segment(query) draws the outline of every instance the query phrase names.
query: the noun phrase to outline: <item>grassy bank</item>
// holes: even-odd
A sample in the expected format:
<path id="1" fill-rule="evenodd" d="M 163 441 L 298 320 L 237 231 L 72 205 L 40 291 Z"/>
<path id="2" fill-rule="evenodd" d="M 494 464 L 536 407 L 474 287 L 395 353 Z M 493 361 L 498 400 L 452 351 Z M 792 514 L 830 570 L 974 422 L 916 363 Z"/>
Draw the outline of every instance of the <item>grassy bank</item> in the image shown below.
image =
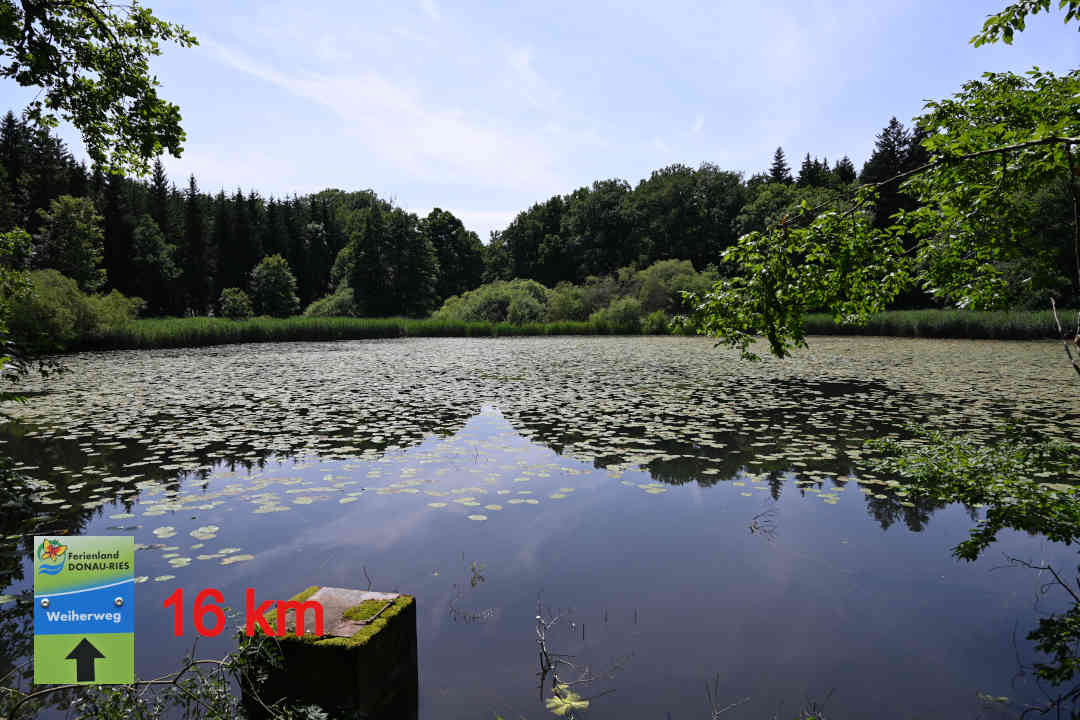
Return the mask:
<path id="1" fill-rule="evenodd" d="M 486 337 L 607 334 L 605 329 L 590 322 L 531 323 L 519 325 L 504 323 L 459 323 L 429 319 L 383 318 L 322 318 L 300 317 L 277 319 L 265 317 L 239 321 L 217 318 L 179 318 L 143 319 L 79 340 L 71 350 L 138 349 L 192 347 L 252 342 L 321 341 L 336 340 L 411 337 Z M 938 338 L 1035 339 L 1057 337 L 1051 312 L 979 312 L 923 310 L 889 312 L 878 315 L 864 328 L 837 326 L 827 314 L 809 315 L 806 323 L 808 334 L 848 334 Z M 1075 327 L 1075 314 L 1063 314 L 1063 321 Z"/>

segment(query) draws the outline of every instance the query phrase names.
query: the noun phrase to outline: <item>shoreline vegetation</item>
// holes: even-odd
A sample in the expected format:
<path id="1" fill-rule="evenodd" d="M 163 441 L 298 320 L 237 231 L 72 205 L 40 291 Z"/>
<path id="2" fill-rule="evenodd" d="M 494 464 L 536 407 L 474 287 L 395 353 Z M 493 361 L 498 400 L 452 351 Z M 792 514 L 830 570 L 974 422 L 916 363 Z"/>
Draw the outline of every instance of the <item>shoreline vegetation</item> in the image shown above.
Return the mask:
<path id="1" fill-rule="evenodd" d="M 225 318 L 195 317 L 139 319 L 75 339 L 66 347 L 67 352 L 87 351 L 200 347 L 239 343 L 324 341 L 416 337 L 495 337 L 555 335 L 664 334 L 669 333 L 615 332 L 606 324 L 594 321 L 537 322 L 517 324 L 506 322 L 458 322 L 436 319 L 328 317 L 253 318 L 238 321 Z M 838 325 L 828 314 L 810 314 L 806 319 L 807 335 L 851 335 L 954 339 L 1030 340 L 1059 338 L 1051 311 L 1009 311 L 987 312 L 952 310 L 909 310 L 884 312 L 874 316 L 866 325 L 857 327 Z M 1075 311 L 1060 311 L 1064 323 L 1075 317 Z"/>

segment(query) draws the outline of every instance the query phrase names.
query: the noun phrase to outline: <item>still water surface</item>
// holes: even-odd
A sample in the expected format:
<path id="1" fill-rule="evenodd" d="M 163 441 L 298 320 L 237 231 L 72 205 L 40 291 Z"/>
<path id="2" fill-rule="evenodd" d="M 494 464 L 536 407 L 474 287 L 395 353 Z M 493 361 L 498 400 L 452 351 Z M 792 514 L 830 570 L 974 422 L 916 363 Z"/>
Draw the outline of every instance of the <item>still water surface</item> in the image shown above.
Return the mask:
<path id="1" fill-rule="evenodd" d="M 564 616 L 548 636 L 551 651 L 570 654 L 598 678 L 582 694 L 596 697 L 586 717 L 708 718 L 705 685 L 719 689 L 720 706 L 745 700 L 729 717 L 789 716 L 812 700 L 839 717 L 1003 717 L 1042 697 L 1016 661 L 1034 659 L 1024 637 L 1056 596 L 1035 600 L 1044 578 L 1029 570 L 1009 568 L 1003 554 L 1071 569 L 1076 551 L 1011 532 L 975 563 L 956 562 L 949 553 L 974 524 L 978 508 L 913 506 L 867 466 L 866 438 L 903 434 L 906 421 L 930 421 L 988 440 L 1003 422 L 1020 421 L 1059 436 L 1077 425 L 1080 403 L 1054 344 L 819 338 L 794 360 L 748 364 L 695 338 L 543 338 L 502 340 L 450 339 L 235 346 L 197 350 L 84 354 L 67 358 L 69 374 L 28 384 L 31 404 L 17 411 L 28 425 L 9 430 L 6 448 L 38 484 L 34 508 L 54 525 L 85 534 L 135 535 L 137 576 L 136 671 L 144 678 L 170 671 L 191 646 L 193 634 L 173 638 L 164 599 L 179 586 L 190 600 L 203 587 L 215 587 L 238 609 L 249 586 L 260 599 L 284 598 L 311 584 L 393 590 L 417 596 L 421 718 L 545 717 L 536 679 L 535 614 Z M 10 531 L 5 542 L 21 566 L 0 594 L 19 596 L 29 587 L 30 548 Z M 18 600 L 0 606 L 9 636 L 0 665 L 18 664 Z M 198 642 L 201 657 L 226 653 L 232 641 L 223 636 Z M 1010 700 L 989 706 L 979 693 Z"/>

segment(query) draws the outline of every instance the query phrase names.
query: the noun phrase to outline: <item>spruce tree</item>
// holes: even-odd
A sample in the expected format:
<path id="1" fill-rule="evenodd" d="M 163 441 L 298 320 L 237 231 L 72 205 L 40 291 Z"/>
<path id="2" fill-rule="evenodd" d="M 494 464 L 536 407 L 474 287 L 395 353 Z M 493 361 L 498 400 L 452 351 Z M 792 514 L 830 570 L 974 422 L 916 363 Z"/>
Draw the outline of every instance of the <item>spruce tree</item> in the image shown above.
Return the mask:
<path id="1" fill-rule="evenodd" d="M 133 232 L 134 228 L 131 216 L 131 206 L 126 190 L 126 180 L 121 174 L 109 173 L 105 176 L 103 217 L 104 221 L 104 264 L 107 276 L 108 287 L 115 289 L 126 295 L 134 295 L 133 268 L 132 264 L 133 252 Z"/>
<path id="2" fill-rule="evenodd" d="M 195 314 L 202 315 L 208 311 L 212 295 L 212 269 L 206 241 L 205 226 L 201 196 L 198 189 L 195 176 L 191 174 L 184 198 L 184 234 L 182 262 L 183 282 L 188 305 Z"/>
<path id="3" fill-rule="evenodd" d="M 842 185 L 849 185 L 857 180 L 857 173 L 853 163 L 845 154 L 836 164 L 833 169 L 833 174 Z"/>
<path id="4" fill-rule="evenodd" d="M 789 184 L 793 182 L 791 172 L 782 147 L 778 147 L 775 152 L 773 162 L 770 168 L 769 173 L 770 182 Z"/>
<path id="5" fill-rule="evenodd" d="M 169 182 L 160 158 L 156 158 L 153 167 L 149 187 L 149 205 L 148 210 L 149 214 L 157 224 L 164 237 L 168 238 L 170 233 L 169 222 Z"/>
<path id="6" fill-rule="evenodd" d="M 215 284 L 211 296 L 217 298 L 222 289 L 230 287 L 242 287 L 245 282 L 244 272 L 236 270 L 239 262 L 235 256 L 235 245 L 232 240 L 231 206 L 222 189 L 215 197 L 213 203 L 214 213 L 210 239 L 210 251 L 216 260 Z"/>

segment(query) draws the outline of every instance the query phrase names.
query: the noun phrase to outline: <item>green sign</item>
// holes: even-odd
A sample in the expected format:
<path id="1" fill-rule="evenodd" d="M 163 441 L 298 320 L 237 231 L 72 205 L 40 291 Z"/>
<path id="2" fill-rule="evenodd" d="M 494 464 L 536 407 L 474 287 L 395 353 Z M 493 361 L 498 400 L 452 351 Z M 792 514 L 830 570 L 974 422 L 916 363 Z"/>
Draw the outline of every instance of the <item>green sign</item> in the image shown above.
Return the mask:
<path id="1" fill-rule="evenodd" d="M 39 684 L 125 684 L 134 682 L 134 537 L 100 536 L 37 536 L 34 540 L 34 683 Z"/>

